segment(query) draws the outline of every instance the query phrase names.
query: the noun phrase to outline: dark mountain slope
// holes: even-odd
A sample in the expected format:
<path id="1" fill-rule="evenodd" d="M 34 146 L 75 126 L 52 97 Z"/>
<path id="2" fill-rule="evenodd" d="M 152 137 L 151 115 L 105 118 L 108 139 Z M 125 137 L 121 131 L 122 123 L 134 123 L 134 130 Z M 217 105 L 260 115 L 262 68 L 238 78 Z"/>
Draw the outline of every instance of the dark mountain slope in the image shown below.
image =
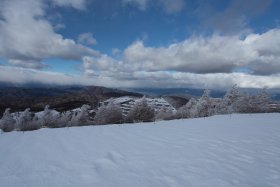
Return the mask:
<path id="1" fill-rule="evenodd" d="M 93 86 L 86 87 L 75 87 L 53 88 L 31 88 L 9 87 L 4 87 L 0 88 L 0 113 L 2 114 L 5 108 L 10 108 L 14 111 L 21 111 L 28 107 L 34 111 L 38 111 L 43 110 L 45 105 L 50 105 L 50 107 L 55 109 L 59 111 L 63 111 L 79 107 L 84 104 L 88 104 L 92 106 L 97 106 L 98 102 L 107 99 L 111 97 L 132 96 L 142 96 L 141 94 L 109 88 Z"/>

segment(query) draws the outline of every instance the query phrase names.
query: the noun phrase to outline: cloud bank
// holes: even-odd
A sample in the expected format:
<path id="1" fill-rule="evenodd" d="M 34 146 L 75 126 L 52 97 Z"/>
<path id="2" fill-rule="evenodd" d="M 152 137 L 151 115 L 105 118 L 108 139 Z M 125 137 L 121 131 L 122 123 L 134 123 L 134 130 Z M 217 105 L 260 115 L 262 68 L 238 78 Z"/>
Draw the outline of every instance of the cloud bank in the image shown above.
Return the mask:
<path id="1" fill-rule="evenodd" d="M 83 56 L 88 55 L 95 56 L 99 54 L 92 49 L 76 43 L 74 40 L 64 38 L 62 35 L 56 33 L 50 22 L 47 21 L 45 13 L 46 3 L 44 0 L 4 0 L 0 2 L 0 56 L 6 58 L 10 64 L 23 67 L 41 69 L 46 66 L 42 61 L 47 58 L 56 57 L 72 60 L 81 60 Z M 82 6 L 84 1 L 78 0 L 72 0 L 68 1 L 60 0 L 53 0 L 53 3 L 58 6 L 71 6 L 74 8 L 82 8 Z"/>
<path id="2" fill-rule="evenodd" d="M 228 88 L 237 83 L 240 87 L 249 88 L 247 87 L 258 88 L 268 87 L 271 88 L 280 88 L 280 75 L 267 76 L 251 75 L 243 73 L 216 73 L 204 74 L 164 72 L 159 71 L 157 72 L 148 72 L 142 71 L 119 74 L 107 74 L 94 76 L 78 75 L 68 75 L 60 73 L 37 70 L 24 68 L 14 67 L 0 66 L 0 80 L 5 80 L 12 84 L 23 84 L 28 83 L 52 85 L 95 85 L 111 87 L 134 87 L 177 88 L 187 87 L 198 88 L 223 89 Z"/>
<path id="3" fill-rule="evenodd" d="M 200 37 L 195 36 L 178 43 L 174 43 L 166 47 L 146 47 L 142 41 L 136 41 L 126 48 L 123 52 L 123 61 L 118 61 L 107 55 L 103 55 L 99 58 L 94 58 L 88 57 L 84 58 L 84 68 L 87 73 L 90 70 L 95 72 L 106 71 L 114 72 L 114 70 L 119 72 L 144 71 L 149 72 L 166 71 L 170 71 L 194 73 L 200 74 L 205 73 L 228 73 L 241 71 L 252 74 L 261 75 L 271 75 L 280 73 L 280 29 L 273 29 L 261 34 L 250 34 L 241 40 L 239 36 L 226 36 L 214 35 L 207 37 Z"/>

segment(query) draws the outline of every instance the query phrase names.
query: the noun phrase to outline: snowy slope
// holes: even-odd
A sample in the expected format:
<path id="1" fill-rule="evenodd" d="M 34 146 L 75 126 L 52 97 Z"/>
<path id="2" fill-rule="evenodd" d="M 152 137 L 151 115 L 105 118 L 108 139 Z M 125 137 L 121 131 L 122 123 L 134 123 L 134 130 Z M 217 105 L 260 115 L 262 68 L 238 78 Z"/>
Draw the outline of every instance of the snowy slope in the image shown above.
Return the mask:
<path id="1" fill-rule="evenodd" d="M 247 115 L 215 116 L 208 118 L 158 122 L 154 123 L 98 126 L 79 127 L 56 129 L 43 129 L 31 132 L 13 132 L 0 134 L 0 186 L 6 187 L 13 186 L 33 187 L 42 186 L 121 186 L 154 186 L 173 186 L 177 187 L 184 186 L 196 187 L 205 186 L 209 187 L 232 186 L 244 187 L 248 186 L 259 187 L 280 186 L 280 114 L 253 114 Z"/>

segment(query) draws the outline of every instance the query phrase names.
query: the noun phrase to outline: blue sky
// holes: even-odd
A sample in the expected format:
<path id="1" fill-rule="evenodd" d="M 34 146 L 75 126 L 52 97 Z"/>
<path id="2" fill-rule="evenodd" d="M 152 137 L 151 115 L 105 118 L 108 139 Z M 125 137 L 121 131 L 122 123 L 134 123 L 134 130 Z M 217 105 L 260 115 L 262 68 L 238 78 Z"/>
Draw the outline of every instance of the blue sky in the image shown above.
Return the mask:
<path id="1" fill-rule="evenodd" d="M 65 28 L 56 31 L 67 38 L 76 39 L 80 33 L 92 32 L 98 43 L 93 48 L 107 54 L 111 53 L 112 48 L 118 48 L 123 50 L 134 41 L 138 39 L 145 39 L 145 45 L 157 47 L 166 46 L 175 41 L 181 41 L 195 34 L 209 35 L 216 31 L 215 25 L 207 25 L 207 18 L 200 18 L 207 15 L 206 8 L 216 13 L 225 11 L 230 5 L 231 1 L 193 1 L 189 0 L 185 1 L 181 9 L 173 13 L 166 13 L 162 5 L 156 5 L 156 1 L 152 1 L 144 10 L 139 9 L 136 4 L 131 3 L 126 5 L 122 4 L 121 1 L 101 0 L 96 0 L 87 2 L 87 7 L 85 11 L 79 11 L 67 8 L 56 8 L 49 11 L 53 14 L 60 14 L 61 23 L 65 25 Z M 268 30 L 279 26 L 279 13 L 280 1 L 272 1 L 265 10 L 254 13 L 243 13 L 247 16 L 246 25 L 240 29 L 249 28 L 257 32 L 264 32 Z M 230 19 L 237 19 L 238 16 L 241 16 L 238 9 Z M 249 11 L 254 11 L 254 3 L 245 9 Z M 266 1 L 250 1 L 261 4 Z M 225 31 L 222 31 L 221 34 L 229 34 Z M 226 22 L 231 20 L 223 20 Z M 206 12 L 199 12 L 204 10 Z"/>
<path id="2" fill-rule="evenodd" d="M 280 88 L 280 12 L 280 2 L 276 0 L 209 0 L 98 0 L 0 0 L 0 82 L 23 83 L 33 82 L 58 85 L 78 84 L 87 85 L 100 85 L 112 87 L 190 87 L 225 88 L 233 84 L 237 84 L 242 87 L 263 87 Z"/>

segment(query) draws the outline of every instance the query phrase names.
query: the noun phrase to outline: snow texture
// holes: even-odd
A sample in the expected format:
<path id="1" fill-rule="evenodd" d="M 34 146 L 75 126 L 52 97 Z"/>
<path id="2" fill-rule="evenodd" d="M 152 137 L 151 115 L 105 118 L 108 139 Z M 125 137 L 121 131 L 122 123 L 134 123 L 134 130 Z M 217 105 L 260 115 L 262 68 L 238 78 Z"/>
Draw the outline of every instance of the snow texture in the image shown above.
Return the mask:
<path id="1" fill-rule="evenodd" d="M 67 186 L 97 186 L 114 187 L 137 186 L 141 187 L 168 186 L 178 187 L 182 186 L 197 187 L 222 186 L 227 187 L 232 186 L 249 187 L 278 187 L 280 183 L 280 114 L 240 114 L 238 115 L 222 115 L 203 118 L 156 122 L 155 123 L 97 126 L 77 127 L 57 129 L 41 129 L 37 131 L 25 132 L 13 132 L 0 134 L 0 186 L 10 187 Z"/>

